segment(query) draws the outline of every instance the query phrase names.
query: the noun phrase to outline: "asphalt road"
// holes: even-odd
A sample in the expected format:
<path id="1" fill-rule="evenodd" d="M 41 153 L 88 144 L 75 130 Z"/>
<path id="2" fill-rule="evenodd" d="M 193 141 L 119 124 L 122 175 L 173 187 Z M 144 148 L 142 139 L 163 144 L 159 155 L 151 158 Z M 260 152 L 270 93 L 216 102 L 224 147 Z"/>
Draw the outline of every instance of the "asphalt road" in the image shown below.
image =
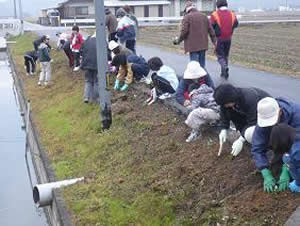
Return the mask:
<path id="1" fill-rule="evenodd" d="M 266 72 L 234 65 L 230 65 L 230 76 L 228 81 L 236 86 L 245 87 L 255 87 L 260 88 L 270 93 L 272 96 L 277 97 L 281 96 L 300 103 L 300 79 L 294 77 Z M 189 56 L 177 54 L 173 52 L 169 52 L 158 48 L 140 45 L 137 46 L 137 54 L 143 56 L 147 59 L 154 56 L 159 56 L 163 60 L 164 64 L 171 66 L 176 70 L 177 74 L 182 75 L 189 60 Z M 72 28 L 59 28 L 45 27 L 38 25 L 32 24 L 25 22 L 25 29 L 33 31 L 40 35 L 46 34 L 50 35 L 51 39 L 56 41 L 55 35 L 57 31 L 63 31 L 70 32 Z M 207 60 L 206 65 L 207 70 L 217 85 L 221 82 L 220 77 L 220 65 L 215 61 Z M 171 41 L 169 45 L 172 45 Z"/>

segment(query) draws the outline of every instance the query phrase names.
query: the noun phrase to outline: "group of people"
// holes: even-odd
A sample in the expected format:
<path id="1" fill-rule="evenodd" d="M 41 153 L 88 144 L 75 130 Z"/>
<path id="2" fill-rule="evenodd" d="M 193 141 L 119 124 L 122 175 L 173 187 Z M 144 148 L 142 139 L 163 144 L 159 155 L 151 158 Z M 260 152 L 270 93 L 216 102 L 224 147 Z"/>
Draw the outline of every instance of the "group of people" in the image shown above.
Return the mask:
<path id="1" fill-rule="evenodd" d="M 130 7 L 120 8 L 116 13 L 119 20 L 107 9 L 105 10 L 107 27 L 109 32 L 107 45 L 108 55 L 108 66 L 111 70 L 116 72 L 114 91 L 126 92 L 134 81 L 145 82 L 149 85 L 151 95 L 146 101 L 148 105 L 152 104 L 158 99 L 175 98 L 177 102 L 189 110 L 189 114 L 185 122 L 187 126 L 191 128 L 191 132 L 185 142 L 191 142 L 201 138 L 201 127 L 205 124 L 218 124 L 221 128 L 219 136 L 220 146 L 227 141 L 228 131 L 232 123 L 240 135 L 233 143 L 231 154 L 236 157 L 243 149 L 245 143 L 251 144 L 251 153 L 257 168 L 261 172 L 264 182 L 264 190 L 268 192 L 279 191 L 284 191 L 289 188 L 293 192 L 300 192 L 300 105 L 284 98 L 275 98 L 263 90 L 256 88 L 242 88 L 234 86 L 225 81 L 229 77 L 228 60 L 232 34 L 238 23 L 235 14 L 230 11 L 226 0 L 217 0 L 217 11 L 212 13 L 210 20 L 195 8 L 192 2 L 187 2 L 180 36 L 173 41 L 174 45 L 184 41 L 185 51 L 190 53 L 190 61 L 187 65 L 181 80 L 173 68 L 164 64 L 162 59 L 157 56 L 151 58 L 147 61 L 141 56 L 137 55 L 135 47 L 136 43 L 137 23 L 130 11 Z M 59 39 L 58 46 L 65 46 L 71 49 L 64 50 L 72 67 L 73 57 L 81 59 L 80 68 L 85 71 L 84 103 L 92 102 L 98 99 L 97 60 L 96 35 L 89 36 L 84 42 L 78 33 L 79 29 L 75 25 L 71 39 L 66 38 L 64 43 Z M 205 53 L 208 48 L 208 35 L 210 37 L 215 49 L 221 68 L 221 77 L 225 78 L 222 84 L 216 87 L 205 67 Z M 38 56 L 42 64 L 41 55 L 47 55 L 47 51 L 40 51 L 45 48 L 50 49 L 46 37 L 38 47 Z M 276 181 L 273 177 L 271 167 L 278 162 L 282 165 L 280 177 Z M 271 149 L 274 154 L 272 163 L 269 161 L 267 153 Z M 75 59 L 75 68 L 79 66 Z"/>

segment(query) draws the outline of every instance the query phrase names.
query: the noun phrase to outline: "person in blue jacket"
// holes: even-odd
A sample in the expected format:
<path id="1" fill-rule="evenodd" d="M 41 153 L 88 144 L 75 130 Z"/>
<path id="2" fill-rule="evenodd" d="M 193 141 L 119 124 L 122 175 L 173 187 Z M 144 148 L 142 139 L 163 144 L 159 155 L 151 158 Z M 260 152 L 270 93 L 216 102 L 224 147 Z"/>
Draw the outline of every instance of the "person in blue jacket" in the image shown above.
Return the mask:
<path id="1" fill-rule="evenodd" d="M 300 192 L 300 129 L 296 130 L 296 129 L 284 123 L 280 123 L 272 128 L 270 139 L 270 144 L 274 153 L 278 154 L 283 155 L 282 160 L 284 164 L 283 167 L 285 171 L 287 182 L 289 182 L 289 173 L 293 180 L 289 185 L 290 190 L 293 192 Z M 287 183 L 284 185 L 287 186 Z"/>
<path id="2" fill-rule="evenodd" d="M 179 83 L 178 87 L 176 91 L 176 99 L 178 103 L 186 107 L 191 104 L 188 90 L 190 86 L 193 86 L 195 89 L 200 87 L 202 84 L 206 84 L 208 87 L 215 88 L 214 84 L 210 76 L 205 69 L 200 66 L 199 62 L 195 61 L 190 61 L 188 64 L 186 69 L 184 73 L 183 79 L 180 80 Z"/>
<path id="3" fill-rule="evenodd" d="M 286 167 L 284 166 L 282 167 L 282 171 L 279 179 L 276 186 L 275 178 L 273 176 L 270 170 L 270 164 L 266 154 L 269 148 L 270 136 L 273 127 L 278 123 L 285 123 L 293 128 L 300 129 L 300 104 L 295 103 L 287 100 L 283 98 L 276 98 L 266 97 L 258 102 L 257 111 L 257 125 L 254 132 L 252 140 L 252 144 L 251 153 L 254 160 L 257 168 L 261 171 L 264 181 L 264 190 L 268 192 L 272 192 L 276 190 L 278 184 L 279 188 L 278 191 L 283 191 L 287 189 L 289 185 L 289 176 L 286 172 Z M 277 157 L 275 152 L 274 160 Z"/>

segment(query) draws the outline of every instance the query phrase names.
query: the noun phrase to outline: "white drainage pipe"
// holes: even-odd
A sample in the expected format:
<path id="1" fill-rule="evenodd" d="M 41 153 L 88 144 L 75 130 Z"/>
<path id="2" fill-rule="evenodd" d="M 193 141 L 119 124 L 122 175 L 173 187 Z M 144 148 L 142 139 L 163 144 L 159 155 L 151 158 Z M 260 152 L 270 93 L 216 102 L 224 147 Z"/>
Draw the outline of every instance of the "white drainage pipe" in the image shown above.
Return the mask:
<path id="1" fill-rule="evenodd" d="M 66 180 L 55 182 L 43 184 L 39 184 L 33 187 L 33 197 L 34 201 L 38 208 L 39 207 L 43 207 L 47 206 L 51 204 L 53 199 L 53 192 L 52 194 L 53 189 L 59 188 L 71 185 L 79 182 L 84 180 L 84 177 L 80 178 L 78 178 L 74 179 Z"/>

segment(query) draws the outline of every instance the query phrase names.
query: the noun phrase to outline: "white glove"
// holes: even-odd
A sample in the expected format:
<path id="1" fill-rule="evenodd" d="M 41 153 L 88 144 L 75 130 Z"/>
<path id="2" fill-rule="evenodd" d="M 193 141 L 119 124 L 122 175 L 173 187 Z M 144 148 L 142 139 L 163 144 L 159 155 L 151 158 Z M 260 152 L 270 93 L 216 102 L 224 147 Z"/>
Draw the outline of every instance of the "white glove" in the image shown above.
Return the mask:
<path id="1" fill-rule="evenodd" d="M 225 143 L 227 138 L 227 131 L 228 130 L 225 129 L 221 130 L 221 131 L 219 135 L 219 139 L 220 143 Z"/>
<path id="2" fill-rule="evenodd" d="M 230 153 L 234 156 L 236 156 L 242 151 L 243 145 L 245 141 L 245 139 L 241 136 L 233 143 L 232 148 L 232 152 Z"/>

